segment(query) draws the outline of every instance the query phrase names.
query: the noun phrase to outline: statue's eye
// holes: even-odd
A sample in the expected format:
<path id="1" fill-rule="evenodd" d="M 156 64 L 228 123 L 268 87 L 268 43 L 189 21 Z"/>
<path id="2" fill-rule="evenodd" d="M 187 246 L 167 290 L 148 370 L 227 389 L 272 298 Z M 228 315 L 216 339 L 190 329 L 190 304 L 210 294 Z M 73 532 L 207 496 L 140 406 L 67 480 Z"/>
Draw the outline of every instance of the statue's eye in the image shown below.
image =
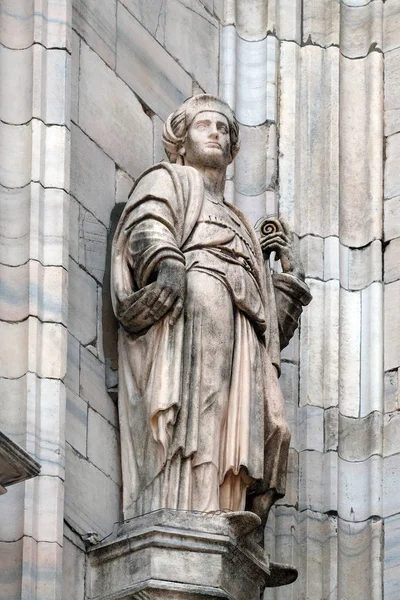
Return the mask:
<path id="1" fill-rule="evenodd" d="M 197 129 L 204 130 L 206 127 L 207 126 L 203 123 L 199 123 L 197 126 Z"/>
<path id="2" fill-rule="evenodd" d="M 227 134 L 228 132 L 228 130 L 226 126 L 223 125 L 219 127 L 219 131 L 222 133 Z"/>

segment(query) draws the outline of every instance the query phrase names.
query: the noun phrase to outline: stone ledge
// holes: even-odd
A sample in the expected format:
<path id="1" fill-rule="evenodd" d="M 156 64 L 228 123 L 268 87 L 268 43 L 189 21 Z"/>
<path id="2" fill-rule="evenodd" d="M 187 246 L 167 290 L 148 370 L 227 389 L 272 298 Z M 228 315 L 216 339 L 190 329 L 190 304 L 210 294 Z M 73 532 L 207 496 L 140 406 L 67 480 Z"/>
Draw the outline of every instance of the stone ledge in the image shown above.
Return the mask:
<path id="1" fill-rule="evenodd" d="M 261 522 L 257 516 L 249 512 L 208 514 L 164 509 L 124 522 L 116 529 L 113 540 L 100 544 L 89 551 L 88 584 L 88 598 L 92 600 L 166 600 L 207 600 L 211 598 L 224 598 L 228 600 L 258 600 L 265 587 L 274 587 L 291 583 L 297 578 L 297 571 L 293 567 L 270 563 L 268 554 L 255 542 L 253 535 Z"/>
<path id="2" fill-rule="evenodd" d="M 41 468 L 38 462 L 34 460 L 31 456 L 0 431 L 0 495 L 7 492 L 6 487 L 36 476 L 39 474 Z"/>

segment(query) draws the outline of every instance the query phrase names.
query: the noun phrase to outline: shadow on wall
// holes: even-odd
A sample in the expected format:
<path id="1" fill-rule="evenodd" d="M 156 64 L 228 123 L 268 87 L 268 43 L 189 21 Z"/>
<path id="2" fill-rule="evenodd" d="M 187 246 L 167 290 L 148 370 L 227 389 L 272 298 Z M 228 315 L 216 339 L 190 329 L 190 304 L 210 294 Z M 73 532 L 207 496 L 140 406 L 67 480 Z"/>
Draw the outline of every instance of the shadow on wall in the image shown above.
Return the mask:
<path id="1" fill-rule="evenodd" d="M 117 402 L 118 390 L 118 324 L 113 312 L 111 297 L 110 279 L 111 265 L 111 250 L 114 234 L 123 210 L 124 210 L 126 203 L 117 203 L 112 210 L 110 217 L 110 225 L 107 238 L 107 245 L 106 260 L 102 291 L 103 311 L 102 316 L 103 338 L 103 347 L 105 359 L 105 380 L 107 391 L 113 401 Z"/>

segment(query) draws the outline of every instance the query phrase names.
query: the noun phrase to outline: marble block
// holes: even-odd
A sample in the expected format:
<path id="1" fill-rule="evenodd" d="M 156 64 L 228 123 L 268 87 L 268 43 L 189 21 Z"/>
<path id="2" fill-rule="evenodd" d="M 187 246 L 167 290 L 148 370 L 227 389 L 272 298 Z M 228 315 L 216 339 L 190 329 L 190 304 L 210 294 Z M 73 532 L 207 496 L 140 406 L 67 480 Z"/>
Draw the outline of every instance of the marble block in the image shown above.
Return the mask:
<path id="1" fill-rule="evenodd" d="M 260 523 L 258 516 L 248 512 L 230 513 L 202 513 L 162 509 L 120 524 L 113 540 L 98 545 L 88 552 L 87 595 L 89 600 L 157 600 L 207 600 L 221 598 L 232 600 L 258 600 L 265 587 L 275 587 L 292 583 L 297 577 L 296 568 L 271 562 L 266 551 L 253 540 L 253 533 Z"/>

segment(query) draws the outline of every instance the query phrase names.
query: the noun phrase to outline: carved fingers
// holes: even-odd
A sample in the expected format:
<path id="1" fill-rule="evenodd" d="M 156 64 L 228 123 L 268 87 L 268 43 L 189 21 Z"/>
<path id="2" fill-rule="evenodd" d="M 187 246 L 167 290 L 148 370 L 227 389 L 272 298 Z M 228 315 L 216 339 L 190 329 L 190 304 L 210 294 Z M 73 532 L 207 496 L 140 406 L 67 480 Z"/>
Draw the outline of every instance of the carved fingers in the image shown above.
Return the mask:
<path id="1" fill-rule="evenodd" d="M 265 257 L 268 258 L 272 251 L 276 252 L 277 259 L 282 257 L 280 256 L 288 251 L 291 241 L 290 237 L 282 230 L 273 232 L 261 238 L 260 243 L 262 249 Z"/>

